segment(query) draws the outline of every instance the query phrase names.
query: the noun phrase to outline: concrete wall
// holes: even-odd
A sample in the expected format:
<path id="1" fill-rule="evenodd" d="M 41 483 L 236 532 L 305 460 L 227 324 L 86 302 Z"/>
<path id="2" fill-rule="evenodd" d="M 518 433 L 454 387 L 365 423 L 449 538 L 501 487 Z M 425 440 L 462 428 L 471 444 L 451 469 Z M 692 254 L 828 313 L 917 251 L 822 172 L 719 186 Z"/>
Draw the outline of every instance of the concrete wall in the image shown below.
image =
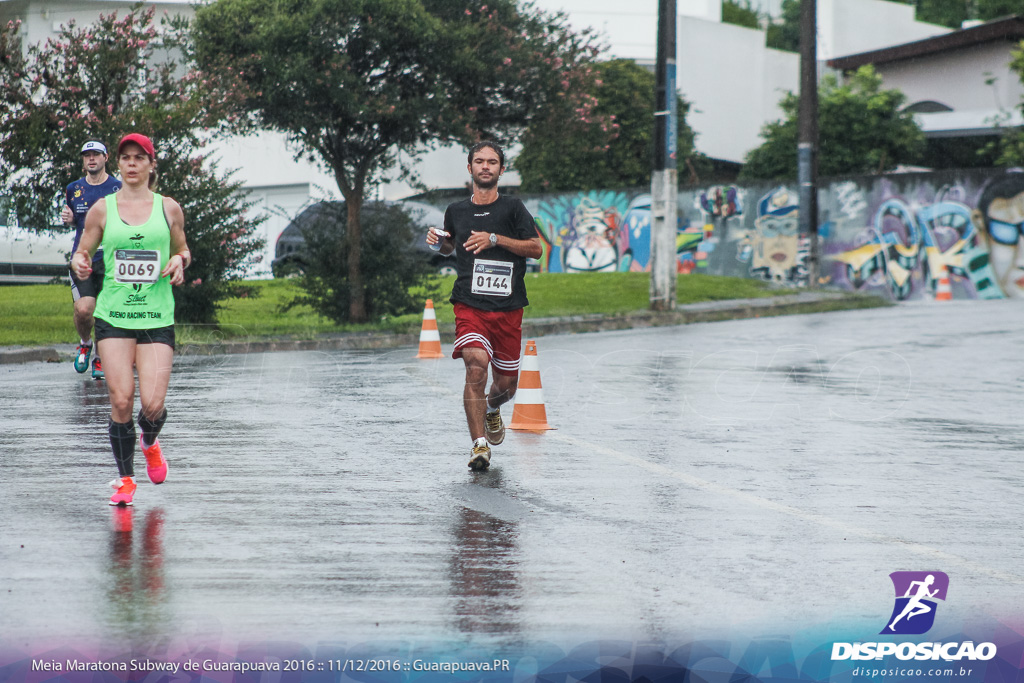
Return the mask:
<path id="1" fill-rule="evenodd" d="M 759 132 L 764 123 L 783 116 L 778 104 L 784 91 L 799 89 L 799 55 L 764 48 L 764 31 L 693 18 L 681 18 L 678 27 L 678 90 L 693 105 L 687 119 L 697 135 L 696 144 L 699 151 L 713 158 L 741 162 L 748 151 L 760 144 Z"/>
<path id="2" fill-rule="evenodd" d="M 943 298 L 987 299 L 1024 297 L 1024 224 L 993 226 L 993 220 L 1024 221 L 1024 173 L 998 170 L 967 171 L 840 179 L 822 186 L 819 198 L 820 284 L 825 287 L 882 294 L 896 301 Z M 807 286 L 808 237 L 798 233 L 799 211 L 796 183 L 706 187 L 680 191 L 676 246 L 678 271 L 757 278 L 800 287 Z M 537 222 L 544 246 L 542 272 L 601 272 L 650 271 L 650 194 L 639 190 L 605 190 L 522 197 Z M 984 199 L 990 193 L 1003 199 Z"/>
<path id="3" fill-rule="evenodd" d="M 817 10 L 818 28 L 818 57 L 820 61 L 910 42 L 950 32 L 946 27 L 916 21 L 914 6 L 886 0 L 818 0 Z"/>
<path id="4" fill-rule="evenodd" d="M 693 106 L 688 120 L 697 134 L 697 149 L 713 158 L 742 163 L 748 151 L 761 144 L 760 131 L 764 124 L 782 117 L 778 103 L 785 91 L 797 91 L 799 87 L 799 56 L 795 53 L 781 52 L 765 47 L 765 32 L 720 23 L 720 15 L 711 19 L 695 11 L 691 17 L 680 9 L 678 28 L 678 86 L 681 93 Z M 913 6 L 884 0 L 818 0 L 818 59 L 823 60 L 913 41 L 949 32 L 947 28 L 915 21 Z M 946 90 L 953 82 L 958 88 L 960 80 L 946 79 Z"/>
<path id="5" fill-rule="evenodd" d="M 906 95 L 908 104 L 926 100 L 939 101 L 955 110 L 976 110 L 1009 109 L 1018 105 L 1024 93 L 1020 78 L 1009 69 L 1011 42 L 986 44 L 960 50 L 878 65 L 875 70 L 883 77 L 884 87 L 899 89 Z M 957 87 L 951 88 L 949 83 L 956 83 Z"/>
<path id="6" fill-rule="evenodd" d="M 1011 50 L 1016 44 L 1009 42 L 994 42 L 945 53 L 877 65 L 876 70 L 883 79 L 883 88 L 901 90 L 907 97 L 907 105 L 925 101 L 935 101 L 950 107 L 954 111 L 918 114 L 917 119 L 923 130 L 930 135 L 947 135 L 960 134 L 973 135 L 991 133 L 996 120 L 1007 117 L 1001 125 L 1022 125 L 1019 104 L 1024 96 L 1024 89 L 1019 76 L 1010 70 Z"/>
<path id="7" fill-rule="evenodd" d="M 822 273 L 829 284 L 847 289 L 884 293 L 897 301 L 940 298 L 948 290 L 953 298 L 1019 298 L 1024 296 L 1024 267 L 1019 206 L 1024 204 L 1024 173 L 995 170 L 964 171 L 854 179 L 833 182 L 821 196 Z M 992 222 L 998 218 L 1015 224 L 1011 226 Z"/>

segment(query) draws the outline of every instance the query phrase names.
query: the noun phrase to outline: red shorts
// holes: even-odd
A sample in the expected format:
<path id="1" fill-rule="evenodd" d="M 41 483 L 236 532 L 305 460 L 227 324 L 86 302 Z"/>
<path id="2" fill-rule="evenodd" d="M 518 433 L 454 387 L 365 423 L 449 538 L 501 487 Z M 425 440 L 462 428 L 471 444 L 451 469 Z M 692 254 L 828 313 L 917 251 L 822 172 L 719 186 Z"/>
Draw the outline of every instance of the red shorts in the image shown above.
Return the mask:
<path id="1" fill-rule="evenodd" d="M 486 350 L 496 373 L 517 377 L 520 365 L 523 309 L 508 311 L 485 311 L 460 303 L 454 303 L 454 310 L 456 321 L 456 338 L 454 344 L 453 359 L 462 357 L 462 349 L 469 347 L 482 348 Z"/>

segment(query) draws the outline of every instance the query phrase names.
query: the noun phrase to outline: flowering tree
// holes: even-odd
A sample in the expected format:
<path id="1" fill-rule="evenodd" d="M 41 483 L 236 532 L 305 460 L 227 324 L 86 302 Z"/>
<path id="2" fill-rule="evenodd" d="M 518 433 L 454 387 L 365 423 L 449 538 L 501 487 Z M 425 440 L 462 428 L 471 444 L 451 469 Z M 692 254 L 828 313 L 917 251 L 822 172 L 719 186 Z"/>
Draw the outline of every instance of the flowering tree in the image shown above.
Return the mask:
<path id="1" fill-rule="evenodd" d="M 398 149 L 411 157 L 432 142 L 469 142 L 488 137 L 510 143 L 537 113 L 558 100 L 578 101 L 582 94 L 574 87 L 597 52 L 589 34 L 575 34 L 567 28 L 564 18 L 520 8 L 514 0 L 287 0 L 272 3 L 261 0 L 220 0 L 197 9 L 195 24 L 196 53 L 200 64 L 211 73 L 240 67 L 248 89 L 243 111 L 257 111 L 260 126 L 286 133 L 303 148 L 303 156 L 319 159 L 332 173 L 346 202 L 348 247 L 346 257 L 350 321 L 359 322 L 367 318 L 366 294 L 360 255 L 364 240 L 360 217 L 364 196 L 380 174 L 394 164 Z"/>
<path id="2" fill-rule="evenodd" d="M 213 322 L 218 302 L 249 289 L 237 282 L 245 269 L 255 261 L 263 243 L 254 235 L 259 222 L 246 216 L 248 206 L 239 193 L 240 185 L 217 173 L 216 165 L 202 154 L 203 146 L 213 133 L 231 129 L 237 122 L 234 114 L 245 87 L 226 70 L 214 80 L 187 66 L 191 52 L 185 22 L 168 19 L 159 30 L 153 20 L 154 11 L 136 9 L 123 16 L 103 15 L 94 24 L 80 28 L 72 22 L 62 28 L 57 37 L 39 45 L 22 46 L 17 21 L 0 27 L 0 189 L 0 195 L 9 195 L 21 225 L 35 229 L 56 228 L 65 185 L 82 175 L 80 149 L 85 139 L 98 138 L 112 148 L 126 132 L 140 132 L 151 137 L 158 151 L 159 192 L 177 199 L 186 214 L 186 234 L 194 255 L 193 265 L 186 273 L 186 285 L 176 290 L 177 317 L 184 322 Z M 113 152 L 107 171 L 117 170 Z"/>

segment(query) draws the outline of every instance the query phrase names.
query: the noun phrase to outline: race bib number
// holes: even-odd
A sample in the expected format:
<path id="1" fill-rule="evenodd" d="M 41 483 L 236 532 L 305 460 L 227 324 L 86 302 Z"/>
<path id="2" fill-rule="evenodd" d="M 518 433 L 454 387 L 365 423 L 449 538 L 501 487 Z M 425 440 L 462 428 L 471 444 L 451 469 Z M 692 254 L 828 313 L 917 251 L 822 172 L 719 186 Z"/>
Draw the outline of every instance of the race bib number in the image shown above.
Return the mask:
<path id="1" fill-rule="evenodd" d="M 160 278 L 160 252 L 155 250 L 132 250 L 120 249 L 115 251 L 114 265 L 115 269 L 115 281 L 119 283 L 154 283 Z"/>
<path id="2" fill-rule="evenodd" d="M 510 296 L 512 292 L 512 280 L 513 264 L 508 262 L 475 259 L 473 268 L 472 293 L 485 296 Z"/>

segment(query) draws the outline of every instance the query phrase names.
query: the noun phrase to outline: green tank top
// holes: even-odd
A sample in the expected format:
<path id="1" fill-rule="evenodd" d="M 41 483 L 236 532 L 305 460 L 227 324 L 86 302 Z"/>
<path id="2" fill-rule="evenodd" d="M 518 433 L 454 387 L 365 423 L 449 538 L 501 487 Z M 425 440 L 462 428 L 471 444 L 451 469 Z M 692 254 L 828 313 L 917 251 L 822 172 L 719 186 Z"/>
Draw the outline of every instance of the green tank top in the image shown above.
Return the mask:
<path id="1" fill-rule="evenodd" d="M 170 229 L 163 211 L 163 196 L 153 193 L 153 212 L 144 224 L 132 227 L 123 222 L 117 212 L 116 193 L 106 196 L 107 219 L 101 243 L 104 253 L 105 274 L 102 289 L 97 300 L 95 316 L 118 328 L 131 329 L 150 329 L 174 325 L 174 298 L 169 278 L 159 276 L 170 257 Z"/>

